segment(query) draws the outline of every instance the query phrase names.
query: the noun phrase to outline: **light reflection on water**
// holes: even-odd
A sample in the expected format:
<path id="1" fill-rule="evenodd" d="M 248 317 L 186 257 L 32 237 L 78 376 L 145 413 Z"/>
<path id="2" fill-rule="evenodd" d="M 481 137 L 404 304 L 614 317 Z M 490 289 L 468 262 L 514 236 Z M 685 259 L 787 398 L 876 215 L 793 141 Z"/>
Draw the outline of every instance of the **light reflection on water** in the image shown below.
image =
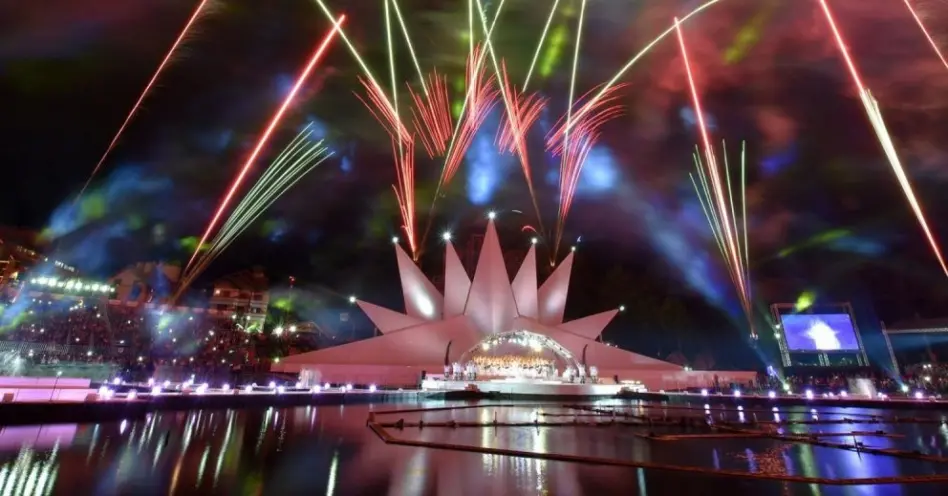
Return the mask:
<path id="1" fill-rule="evenodd" d="M 366 425 L 367 414 L 400 408 L 389 404 L 246 410 L 216 410 L 154 413 L 146 419 L 97 424 L 0 428 L 0 494 L 255 494 L 398 495 L 437 494 L 485 496 L 499 494 L 706 494 L 709 488 L 729 488 L 732 494 L 773 492 L 781 494 L 833 495 L 864 494 L 935 494 L 931 485 L 835 487 L 717 478 L 686 473 L 597 466 L 486 454 L 386 445 Z M 540 452 L 580 455 L 727 470 L 838 478 L 944 473 L 944 465 L 758 438 L 673 441 L 654 441 L 639 437 L 647 428 L 550 426 L 500 427 L 455 428 L 436 427 L 389 429 L 391 435 L 405 439 Z M 943 424 L 846 425 L 826 424 L 817 426 L 791 425 L 779 427 L 784 433 L 873 431 L 881 430 L 904 437 L 859 437 L 866 446 L 896 448 L 940 456 L 948 456 L 948 428 Z M 572 421 L 577 411 L 556 404 L 508 407 L 488 404 L 483 408 L 379 416 L 379 421 L 482 422 Z M 809 409 L 767 410 L 711 408 L 713 419 L 737 420 L 741 416 L 773 421 L 775 413 L 787 420 L 812 418 Z M 598 404 L 621 406 L 625 411 L 662 417 L 705 416 L 702 404 L 693 411 L 635 408 L 629 403 L 611 401 Z M 819 409 L 819 416 L 826 419 L 888 413 L 852 410 Z M 423 405 L 405 405 L 401 408 L 442 406 L 430 402 Z M 853 442 L 847 437 L 831 439 L 835 442 Z"/>

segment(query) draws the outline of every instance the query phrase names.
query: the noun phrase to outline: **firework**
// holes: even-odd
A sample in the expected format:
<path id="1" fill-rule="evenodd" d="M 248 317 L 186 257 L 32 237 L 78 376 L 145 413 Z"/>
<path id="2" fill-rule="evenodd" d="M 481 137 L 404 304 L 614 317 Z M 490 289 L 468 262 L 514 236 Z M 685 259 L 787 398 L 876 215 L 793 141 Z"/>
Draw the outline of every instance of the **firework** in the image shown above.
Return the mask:
<path id="1" fill-rule="evenodd" d="M 359 80 L 363 86 L 366 92 L 365 98 L 356 93 L 357 98 L 361 101 L 388 134 L 395 143 L 402 143 L 412 140 L 411 134 L 401 120 L 399 115 L 391 101 L 386 95 L 380 86 L 372 83 L 371 79 L 360 77 Z"/>
<path id="2" fill-rule="evenodd" d="M 606 96 L 607 92 L 616 85 L 623 76 L 642 58 L 649 53 L 656 46 L 668 36 L 675 31 L 678 24 L 683 24 L 693 17 L 701 13 L 722 0 L 709 0 L 698 6 L 671 26 L 661 33 L 638 52 L 623 65 L 609 81 L 602 85 L 598 93 L 590 99 L 591 105 L 587 106 L 590 111 L 596 108 L 596 104 L 598 100 Z M 582 108 L 574 118 L 574 126 L 577 119 L 585 112 Z M 573 125 L 567 125 L 568 129 Z"/>
<path id="3" fill-rule="evenodd" d="M 607 89 L 598 100 L 590 98 L 597 88 L 580 97 L 574 105 L 578 109 L 575 113 L 569 112 L 556 123 L 546 138 L 546 149 L 555 156 L 560 156 L 559 204 L 555 237 L 554 258 L 563 235 L 565 224 L 573 202 L 581 173 L 588 155 L 600 138 L 600 129 L 607 122 L 621 115 L 625 111 L 619 103 L 619 91 L 625 86 L 620 84 Z M 564 138 L 569 127 L 573 127 L 568 140 Z M 572 121 L 568 118 L 572 114 Z"/>
<path id="4" fill-rule="evenodd" d="M 935 53 L 947 70 L 948 68 L 948 61 L 931 34 L 926 27 L 922 19 L 910 2 L 910 0 L 904 0 L 904 2 L 909 11 L 918 25 L 923 34 L 933 49 Z"/>
<path id="5" fill-rule="evenodd" d="M 744 245 L 741 244 L 741 237 L 735 210 L 726 150 L 724 149 L 725 163 L 723 179 L 709 136 L 698 91 L 679 20 L 675 18 L 675 27 L 696 115 L 705 160 L 701 159 L 702 152 L 695 153 L 695 163 L 700 176 L 701 189 L 693 179 L 700 200 L 703 196 L 702 207 L 712 227 L 715 239 L 738 295 L 749 324 L 751 335 L 755 336 L 752 314 L 752 303 L 750 290 L 747 249 L 746 222 L 744 226 Z M 744 168 L 745 160 L 742 152 L 742 182 L 745 177 Z M 746 202 L 742 200 L 742 211 L 746 220 Z M 742 195 L 745 188 L 741 186 Z"/>
<path id="6" fill-rule="evenodd" d="M 289 109 L 296 96 L 324 55 L 345 20 L 345 14 L 333 22 L 333 26 L 320 43 L 311 57 L 308 63 L 301 72 L 295 83 L 261 135 L 251 153 L 239 171 L 208 225 L 188 263 L 186 269 L 193 263 L 203 245 L 210 236 L 252 166 Z"/>
<path id="7" fill-rule="evenodd" d="M 749 267 L 749 250 L 746 205 L 746 146 L 742 145 L 741 159 L 740 190 L 739 194 L 741 214 L 739 223 L 734 200 L 734 188 L 731 177 L 726 145 L 722 144 L 725 178 L 723 190 L 714 188 L 708 179 L 710 175 L 719 172 L 710 168 L 708 162 L 702 160 L 700 151 L 696 151 L 693 157 L 697 174 L 689 174 L 704 214 L 707 219 L 715 241 L 727 269 L 730 278 L 737 291 L 742 308 L 747 316 L 753 333 L 753 323 L 751 319 L 752 301 Z M 733 245 L 727 239 L 737 239 L 741 241 Z M 729 198 L 727 202 L 719 201 L 725 196 Z M 725 211 L 721 209 L 724 204 Z"/>
<path id="8" fill-rule="evenodd" d="M 447 146 L 452 134 L 453 125 L 451 113 L 450 102 L 446 79 L 435 71 L 428 78 L 428 84 L 424 87 L 430 89 L 422 95 L 418 95 L 409 88 L 409 92 L 414 103 L 412 111 L 414 128 L 418 134 L 426 151 L 431 158 L 444 156 L 447 150 Z"/>
<path id="9" fill-rule="evenodd" d="M 500 150 L 517 155 L 526 180 L 530 196 L 542 231 L 543 231 L 542 218 L 533 185 L 532 171 L 529 160 L 526 138 L 530 129 L 540 116 L 546 106 L 547 100 L 534 93 L 529 95 L 513 86 L 509 79 L 505 64 L 502 64 L 502 85 L 504 93 L 508 95 L 509 104 L 505 119 L 498 130 L 496 144 Z"/>
<path id="10" fill-rule="evenodd" d="M 849 53 L 847 45 L 837 25 L 826 0 L 819 0 L 839 51 L 849 71 L 872 127 L 905 196 L 930 246 L 944 273 L 948 277 L 948 266 L 945 261 L 939 244 L 929 226 L 922 207 L 914 192 L 912 185 L 902 165 L 891 136 L 887 129 L 878 103 L 864 84 L 854 61 Z"/>
<path id="11" fill-rule="evenodd" d="M 413 256 L 419 255 L 415 227 L 415 183 L 414 160 L 414 145 L 411 140 L 400 145 L 393 143 L 393 151 L 396 155 L 396 182 L 393 187 L 403 222 L 402 228 L 406 235 Z"/>
<path id="12" fill-rule="evenodd" d="M 554 17 L 560 2 L 560 0 L 554 0 L 550 12 L 546 21 L 530 65 L 523 85 L 524 91 L 527 89 L 539 58 Z"/>
<path id="13" fill-rule="evenodd" d="M 150 79 L 111 141 L 77 196 L 76 201 L 80 199 L 120 139 L 129 124 L 140 108 L 144 100 L 150 93 L 157 80 L 164 71 L 196 23 L 206 11 L 212 0 L 201 0 L 167 53 Z"/>
<path id="14" fill-rule="evenodd" d="M 458 122 L 454 135 L 449 147 L 439 183 L 440 188 L 450 183 L 456 173 L 476 134 L 495 105 L 499 91 L 495 85 L 495 78 L 487 75 L 483 64 L 484 52 L 482 47 L 476 45 L 473 57 L 468 60 L 466 74 L 466 78 L 468 90 L 465 100 L 466 111 Z"/>
<path id="15" fill-rule="evenodd" d="M 311 124 L 297 135 L 283 151 L 279 154 L 237 205 L 229 218 L 224 222 L 216 236 L 208 244 L 199 258 L 184 273 L 178 295 L 182 294 L 194 279 L 235 240 L 275 202 L 304 176 L 332 155 L 322 141 L 312 142 L 313 129 Z"/>

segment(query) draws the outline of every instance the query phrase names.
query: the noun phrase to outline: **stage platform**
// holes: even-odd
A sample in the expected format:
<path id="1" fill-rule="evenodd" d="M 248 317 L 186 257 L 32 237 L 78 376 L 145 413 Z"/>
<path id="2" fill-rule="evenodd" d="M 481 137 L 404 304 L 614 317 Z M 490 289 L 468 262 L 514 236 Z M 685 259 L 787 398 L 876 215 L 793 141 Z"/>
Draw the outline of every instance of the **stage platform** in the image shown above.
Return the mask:
<path id="1" fill-rule="evenodd" d="M 569 383 L 561 381 L 527 380 L 520 379 L 468 380 L 434 380 L 430 379 L 422 382 L 422 389 L 426 391 L 461 391 L 474 389 L 484 394 L 500 394 L 514 396 L 584 397 L 612 397 L 624 390 L 631 392 L 638 392 L 643 390 L 640 383 L 623 383 L 617 384 Z"/>

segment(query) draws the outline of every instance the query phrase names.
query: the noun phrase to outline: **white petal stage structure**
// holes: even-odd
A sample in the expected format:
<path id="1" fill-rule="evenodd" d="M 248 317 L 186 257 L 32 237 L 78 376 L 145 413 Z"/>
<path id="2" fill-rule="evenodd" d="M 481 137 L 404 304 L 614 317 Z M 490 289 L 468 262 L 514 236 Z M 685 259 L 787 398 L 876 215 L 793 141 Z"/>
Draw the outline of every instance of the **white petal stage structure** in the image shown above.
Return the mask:
<path id="1" fill-rule="evenodd" d="M 564 314 L 575 253 L 571 252 L 538 288 L 535 246 L 531 248 L 513 280 L 509 278 L 494 221 L 489 220 L 473 278 L 469 278 L 452 244 L 446 245 L 444 294 L 427 278 L 399 245 L 395 247 L 406 311 L 400 312 L 361 301 L 356 302 L 383 335 L 364 340 L 288 357 L 273 366 L 273 371 L 294 373 L 305 372 L 321 381 L 403 386 L 418 384 L 422 374 L 441 374 L 445 365 L 466 360 L 478 349 L 486 349 L 505 335 L 535 336 L 540 341 L 553 344 L 560 356 L 578 367 L 597 367 L 600 377 L 613 384 L 617 379 L 639 381 L 651 389 L 709 385 L 719 373 L 721 380 L 743 379 L 747 372 L 706 372 L 685 370 L 682 366 L 634 353 L 596 341 L 619 311 L 612 310 L 564 322 Z"/>

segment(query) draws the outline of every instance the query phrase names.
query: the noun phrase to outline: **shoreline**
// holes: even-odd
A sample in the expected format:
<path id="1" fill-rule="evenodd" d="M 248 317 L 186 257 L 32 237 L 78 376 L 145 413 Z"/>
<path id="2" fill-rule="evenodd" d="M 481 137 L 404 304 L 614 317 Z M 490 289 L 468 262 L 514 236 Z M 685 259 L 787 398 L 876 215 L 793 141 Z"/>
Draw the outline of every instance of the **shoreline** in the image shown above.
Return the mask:
<path id="1" fill-rule="evenodd" d="M 658 404 L 679 405 L 702 405 L 758 407 L 788 407 L 799 406 L 901 410 L 948 410 L 948 402 L 940 401 L 902 399 L 873 400 L 854 398 L 812 398 L 779 396 L 775 398 L 747 395 L 735 396 L 673 393 L 621 393 L 617 395 L 555 395 L 483 393 L 470 391 L 378 390 L 353 390 L 316 392 L 306 391 L 265 392 L 209 391 L 203 394 L 164 393 L 154 396 L 141 392 L 136 398 L 116 397 L 91 401 L 60 401 L 0 403 L 0 425 L 26 425 L 104 422 L 143 418 L 150 413 L 160 411 L 235 409 L 248 409 L 274 407 L 325 406 L 365 404 L 423 404 L 438 401 L 467 401 L 474 402 L 496 400 L 516 402 L 585 402 L 609 399 L 646 401 Z"/>

